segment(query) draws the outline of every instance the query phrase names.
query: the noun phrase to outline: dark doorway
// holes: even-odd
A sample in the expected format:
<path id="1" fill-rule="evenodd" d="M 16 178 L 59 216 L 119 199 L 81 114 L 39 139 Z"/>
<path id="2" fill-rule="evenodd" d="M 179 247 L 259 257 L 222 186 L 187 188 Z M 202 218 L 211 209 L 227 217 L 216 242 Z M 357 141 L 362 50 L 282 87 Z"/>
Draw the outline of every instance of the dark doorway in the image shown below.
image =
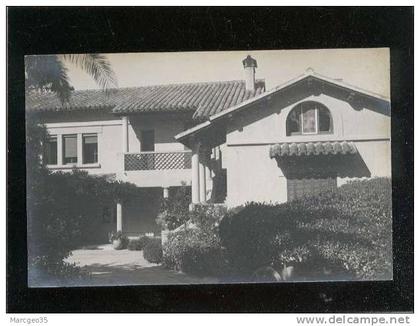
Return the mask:
<path id="1" fill-rule="evenodd" d="M 141 148 L 141 152 L 148 151 L 155 151 L 155 135 L 154 130 L 142 130 L 141 133 L 141 145 L 140 143 Z"/>

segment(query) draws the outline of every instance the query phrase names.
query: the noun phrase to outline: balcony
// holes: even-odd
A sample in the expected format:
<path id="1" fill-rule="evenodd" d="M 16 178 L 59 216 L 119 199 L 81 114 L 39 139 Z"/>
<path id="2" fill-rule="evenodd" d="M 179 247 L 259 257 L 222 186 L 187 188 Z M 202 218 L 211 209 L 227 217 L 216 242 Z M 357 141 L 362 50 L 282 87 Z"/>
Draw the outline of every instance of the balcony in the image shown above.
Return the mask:
<path id="1" fill-rule="evenodd" d="M 136 171 L 159 170 L 182 170 L 191 169 L 191 159 L 192 155 L 191 151 L 176 151 L 172 152 L 152 152 L 130 153 L 124 153 L 124 171 Z"/>

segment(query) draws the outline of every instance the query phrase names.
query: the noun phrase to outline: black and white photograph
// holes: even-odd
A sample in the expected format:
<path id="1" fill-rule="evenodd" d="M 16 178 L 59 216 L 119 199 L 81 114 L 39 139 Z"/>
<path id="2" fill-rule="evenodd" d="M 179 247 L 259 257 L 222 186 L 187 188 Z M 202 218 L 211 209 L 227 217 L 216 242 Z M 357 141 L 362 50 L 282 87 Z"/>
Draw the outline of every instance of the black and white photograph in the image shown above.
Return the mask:
<path id="1" fill-rule="evenodd" d="M 389 48 L 334 49 L 263 51 L 36 55 L 25 57 L 27 140 L 28 244 L 28 283 L 30 287 L 229 283 L 248 282 L 283 282 L 392 280 L 392 234 L 390 102 L 389 97 Z"/>
<path id="2" fill-rule="evenodd" d="M 50 313 L 271 313 L 288 315 L 286 319 L 260 320 L 249 318 L 237 324 L 333 325 L 358 324 L 349 318 L 353 312 L 370 319 L 363 324 L 407 324 L 414 305 L 414 7 L 294 7 L 280 6 L 204 7 L 116 6 L 78 6 L 77 0 L 74 7 L 7 7 L 7 59 L 6 164 L 7 172 L 5 240 L 7 313 L 11 313 L 10 324 L 56 323 Z M 136 323 L 136 315 L 115 319 L 102 316 L 95 323 Z M 40 313 L 31 321 L 18 313 Z M 331 314 L 312 321 L 311 313 Z M 90 323 L 87 318 L 80 321 L 66 319 L 71 324 Z M 155 323 L 145 318 L 140 323 Z"/>

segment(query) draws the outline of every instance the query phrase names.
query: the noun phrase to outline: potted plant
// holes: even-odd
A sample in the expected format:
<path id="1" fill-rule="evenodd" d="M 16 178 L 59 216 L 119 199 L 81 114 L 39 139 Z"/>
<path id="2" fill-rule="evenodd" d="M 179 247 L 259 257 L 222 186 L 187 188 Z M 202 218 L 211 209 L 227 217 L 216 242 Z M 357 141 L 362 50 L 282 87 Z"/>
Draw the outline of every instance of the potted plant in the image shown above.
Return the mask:
<path id="1" fill-rule="evenodd" d="M 128 239 L 127 237 L 123 235 L 121 231 L 117 231 L 116 233 L 112 232 L 110 235 L 110 242 L 115 250 L 121 250 L 127 248 L 128 243 Z"/>

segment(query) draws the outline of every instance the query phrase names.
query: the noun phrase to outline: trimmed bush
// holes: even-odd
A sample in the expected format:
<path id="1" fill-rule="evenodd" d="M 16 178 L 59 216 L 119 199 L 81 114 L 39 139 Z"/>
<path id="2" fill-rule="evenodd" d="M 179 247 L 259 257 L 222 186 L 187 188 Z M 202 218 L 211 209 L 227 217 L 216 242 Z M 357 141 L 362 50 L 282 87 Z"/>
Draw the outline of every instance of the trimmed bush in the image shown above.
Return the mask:
<path id="1" fill-rule="evenodd" d="M 250 203 L 237 212 L 229 212 L 219 225 L 222 243 L 227 249 L 228 256 L 237 273 L 249 274 L 264 266 L 274 266 L 278 270 L 285 265 L 295 265 L 298 272 L 309 278 L 313 277 L 318 278 L 323 274 L 336 276 L 342 273 L 357 279 L 389 279 L 392 275 L 392 229 L 391 206 L 391 181 L 385 178 L 351 182 L 334 191 L 278 205 L 269 205 Z"/>
<path id="2" fill-rule="evenodd" d="M 141 236 L 137 239 L 133 239 L 129 240 L 128 246 L 128 250 L 136 251 L 140 251 L 144 249 L 144 248 L 147 244 L 151 238 L 147 236 Z"/>
<path id="3" fill-rule="evenodd" d="M 179 271 L 199 276 L 219 276 L 227 274 L 228 270 L 228 265 L 225 252 L 220 245 L 220 239 L 215 233 L 207 232 L 201 229 L 188 229 L 179 231 L 175 233 L 169 234 L 167 243 L 165 243 L 163 261 L 166 267 Z"/>
<path id="4" fill-rule="evenodd" d="M 217 233 L 219 224 L 220 222 L 227 212 L 226 207 L 221 205 L 215 205 L 209 204 L 211 205 L 197 205 L 191 213 L 190 211 L 190 221 L 205 232 L 214 234 Z"/>
<path id="5" fill-rule="evenodd" d="M 127 249 L 131 251 L 139 251 L 143 249 L 141 247 L 140 249 L 139 239 L 129 239 L 129 240 L 128 244 Z"/>
<path id="6" fill-rule="evenodd" d="M 148 262 L 153 263 L 161 263 L 162 261 L 162 248 L 161 239 L 159 238 L 150 238 L 147 243 L 143 250 L 143 256 Z"/>
<path id="7" fill-rule="evenodd" d="M 143 250 L 151 238 L 147 236 L 141 236 L 137 239 L 131 239 L 128 244 L 128 250 L 139 251 Z"/>
<path id="8" fill-rule="evenodd" d="M 184 184 L 180 187 L 170 188 L 169 194 L 169 198 L 164 198 L 162 202 L 158 216 L 156 222 L 162 229 L 166 230 L 173 230 L 177 228 L 189 220 L 189 205 L 191 202 L 191 187 L 187 186 Z"/>

